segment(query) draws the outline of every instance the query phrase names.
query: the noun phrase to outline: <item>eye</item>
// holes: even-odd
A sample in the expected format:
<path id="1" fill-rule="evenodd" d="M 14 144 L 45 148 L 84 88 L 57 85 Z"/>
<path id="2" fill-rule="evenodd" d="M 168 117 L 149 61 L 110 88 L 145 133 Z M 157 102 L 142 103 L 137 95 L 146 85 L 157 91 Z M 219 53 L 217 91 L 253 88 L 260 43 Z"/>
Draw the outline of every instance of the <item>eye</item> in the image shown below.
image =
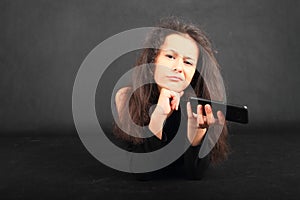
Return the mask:
<path id="1" fill-rule="evenodd" d="M 194 64 L 188 61 L 184 61 L 184 63 L 192 66 Z"/>
<path id="2" fill-rule="evenodd" d="M 167 57 L 171 59 L 175 59 L 175 57 L 169 54 L 166 54 L 166 58 Z"/>

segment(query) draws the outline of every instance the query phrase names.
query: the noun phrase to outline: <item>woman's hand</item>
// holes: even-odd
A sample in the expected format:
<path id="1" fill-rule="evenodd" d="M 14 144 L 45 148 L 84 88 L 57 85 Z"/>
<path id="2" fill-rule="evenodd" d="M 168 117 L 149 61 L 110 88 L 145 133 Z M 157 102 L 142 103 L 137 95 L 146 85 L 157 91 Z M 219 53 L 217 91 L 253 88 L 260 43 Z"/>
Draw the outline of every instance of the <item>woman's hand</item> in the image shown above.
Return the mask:
<path id="1" fill-rule="evenodd" d="M 162 88 L 160 92 L 160 94 L 156 108 L 154 111 L 157 114 L 168 116 L 172 110 L 178 110 L 179 102 L 180 104 L 180 99 L 184 92 L 183 91 L 179 93 L 163 88 Z M 170 100 L 171 98 L 171 102 Z"/>
<path id="2" fill-rule="evenodd" d="M 200 144 L 209 126 L 216 125 L 214 124 L 224 125 L 225 121 L 225 117 L 221 111 L 218 111 L 217 114 L 218 119 L 215 119 L 214 115 L 213 114 L 212 109 L 210 105 L 206 104 L 204 108 L 205 110 L 206 116 L 203 115 L 203 106 L 198 104 L 197 109 L 197 114 L 193 113 L 192 110 L 190 102 L 188 102 L 187 104 L 188 124 L 187 129 L 188 138 L 192 146 L 196 146 Z"/>
<path id="3" fill-rule="evenodd" d="M 162 138 L 162 131 L 164 122 L 167 118 L 170 113 L 174 110 L 178 110 L 178 107 L 180 102 L 180 98 L 183 94 L 183 91 L 179 93 L 163 88 L 162 88 L 160 92 L 160 95 L 156 107 L 151 116 L 151 117 L 149 125 L 149 129 L 160 139 Z"/>

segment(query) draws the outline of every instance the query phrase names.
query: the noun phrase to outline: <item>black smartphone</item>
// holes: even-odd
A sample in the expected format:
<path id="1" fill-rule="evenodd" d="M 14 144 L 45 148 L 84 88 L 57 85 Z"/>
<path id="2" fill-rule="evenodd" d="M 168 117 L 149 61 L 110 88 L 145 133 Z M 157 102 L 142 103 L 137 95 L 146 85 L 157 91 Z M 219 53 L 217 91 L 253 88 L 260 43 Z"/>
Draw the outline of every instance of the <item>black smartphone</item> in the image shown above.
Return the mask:
<path id="1" fill-rule="evenodd" d="M 247 124 L 248 122 L 248 110 L 247 106 L 238 105 L 226 104 L 217 101 L 213 101 L 206 99 L 194 97 L 190 97 L 189 100 L 191 104 L 192 109 L 194 113 L 198 113 L 196 111 L 197 109 L 197 105 L 200 104 L 203 106 L 207 104 L 211 105 L 212 107 L 213 113 L 215 117 L 217 116 L 216 114 L 218 110 L 222 111 L 224 113 L 226 110 L 226 117 L 225 115 L 226 120 L 234 122 Z M 203 110 L 204 112 L 205 115 L 205 110 Z"/>

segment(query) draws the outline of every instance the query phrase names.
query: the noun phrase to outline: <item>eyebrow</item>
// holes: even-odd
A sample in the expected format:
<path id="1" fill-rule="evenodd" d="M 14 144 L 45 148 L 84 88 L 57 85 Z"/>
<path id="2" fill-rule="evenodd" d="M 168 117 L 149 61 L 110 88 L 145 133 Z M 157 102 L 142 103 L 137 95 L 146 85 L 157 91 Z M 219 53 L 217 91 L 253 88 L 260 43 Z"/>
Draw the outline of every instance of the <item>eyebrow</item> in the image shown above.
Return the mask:
<path id="1" fill-rule="evenodd" d="M 172 49 L 162 49 L 160 50 L 167 51 L 171 51 L 176 54 L 180 55 L 178 52 Z M 195 62 L 197 60 L 193 58 L 188 56 L 183 56 L 184 58 L 192 60 Z"/>

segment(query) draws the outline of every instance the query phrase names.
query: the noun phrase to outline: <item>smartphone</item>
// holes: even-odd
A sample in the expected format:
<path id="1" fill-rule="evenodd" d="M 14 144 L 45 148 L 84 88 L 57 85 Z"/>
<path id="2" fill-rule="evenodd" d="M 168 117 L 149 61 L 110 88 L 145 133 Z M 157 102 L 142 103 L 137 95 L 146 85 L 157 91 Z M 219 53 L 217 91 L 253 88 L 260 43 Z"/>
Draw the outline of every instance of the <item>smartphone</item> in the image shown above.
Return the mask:
<path id="1" fill-rule="evenodd" d="M 191 104 L 193 112 L 196 113 L 198 103 L 199 104 L 201 104 L 203 106 L 207 104 L 211 105 L 212 107 L 213 113 L 215 117 L 217 116 L 216 114 L 218 110 L 222 111 L 224 115 L 225 110 L 226 112 L 225 119 L 229 121 L 246 124 L 248 123 L 248 110 L 247 106 L 238 105 L 226 104 L 217 101 L 213 101 L 206 99 L 194 97 L 190 97 L 189 100 Z M 204 112 L 204 116 L 205 114 L 205 110 L 203 110 Z"/>

